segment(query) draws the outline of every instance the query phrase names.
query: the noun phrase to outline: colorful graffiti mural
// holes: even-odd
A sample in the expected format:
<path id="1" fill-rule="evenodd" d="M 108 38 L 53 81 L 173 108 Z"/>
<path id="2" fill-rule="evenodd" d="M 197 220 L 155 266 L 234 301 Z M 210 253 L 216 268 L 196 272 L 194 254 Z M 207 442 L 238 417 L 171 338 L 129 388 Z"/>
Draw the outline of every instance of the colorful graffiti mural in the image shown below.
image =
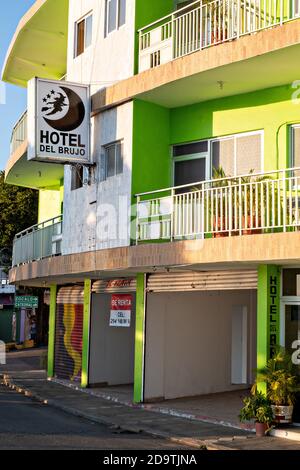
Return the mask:
<path id="1" fill-rule="evenodd" d="M 73 381 L 80 381 L 81 377 L 82 357 L 82 342 L 83 320 L 83 305 L 67 304 L 57 304 L 56 333 L 55 358 L 55 373 L 57 377 Z"/>

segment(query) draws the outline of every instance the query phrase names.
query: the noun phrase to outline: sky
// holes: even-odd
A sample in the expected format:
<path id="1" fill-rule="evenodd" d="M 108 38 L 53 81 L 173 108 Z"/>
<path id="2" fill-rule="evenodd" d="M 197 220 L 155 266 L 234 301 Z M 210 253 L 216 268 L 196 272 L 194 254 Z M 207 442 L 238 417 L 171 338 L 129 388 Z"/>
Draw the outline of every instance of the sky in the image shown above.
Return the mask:
<path id="1" fill-rule="evenodd" d="M 12 85 L 5 84 L 0 81 L 0 170 L 5 168 L 9 156 L 10 140 L 12 128 L 26 108 L 27 97 L 25 89 Z M 6 53 L 16 28 L 20 20 L 25 13 L 36 0 L 11 0 L 7 1 L 1 0 L 0 33 L 0 72 L 2 69 Z"/>

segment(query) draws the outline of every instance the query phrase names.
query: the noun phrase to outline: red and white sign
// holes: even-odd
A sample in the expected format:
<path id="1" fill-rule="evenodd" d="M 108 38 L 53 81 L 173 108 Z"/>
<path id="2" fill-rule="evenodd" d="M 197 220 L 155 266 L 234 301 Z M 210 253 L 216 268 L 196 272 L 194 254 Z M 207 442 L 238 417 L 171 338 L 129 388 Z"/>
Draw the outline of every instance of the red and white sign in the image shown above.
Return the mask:
<path id="1" fill-rule="evenodd" d="M 132 294 L 113 294 L 111 300 L 110 322 L 110 326 L 115 327 L 130 327 L 131 318 L 132 302 Z"/>

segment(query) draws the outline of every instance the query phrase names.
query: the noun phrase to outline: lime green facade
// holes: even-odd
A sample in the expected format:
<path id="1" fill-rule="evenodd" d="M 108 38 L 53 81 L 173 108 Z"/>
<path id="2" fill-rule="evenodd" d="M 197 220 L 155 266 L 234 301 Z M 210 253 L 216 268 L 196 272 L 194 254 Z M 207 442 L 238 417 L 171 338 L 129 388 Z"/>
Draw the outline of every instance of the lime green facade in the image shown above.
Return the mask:
<path id="1" fill-rule="evenodd" d="M 135 73 L 138 73 L 138 65 L 139 43 L 139 38 L 136 32 L 140 29 L 165 16 L 173 12 L 174 8 L 174 0 L 151 0 L 151 8 L 149 8 L 149 3 L 144 0 L 136 0 L 135 9 L 135 32 L 134 30 L 135 37 Z"/>
<path id="2" fill-rule="evenodd" d="M 280 286 L 281 282 L 281 270 L 279 267 L 272 265 L 261 265 L 258 270 L 258 289 L 257 312 L 257 368 L 260 369 L 265 367 L 267 360 L 271 358 L 275 352 L 276 346 L 280 344 L 280 294 L 281 290 Z M 260 383 L 259 387 L 261 391 L 265 391 L 265 383 Z"/>
<path id="3" fill-rule="evenodd" d="M 82 362 L 81 385 L 82 388 L 86 388 L 88 385 L 88 378 L 89 356 L 89 350 L 90 328 L 90 318 L 91 296 L 91 284 L 92 286 L 91 280 L 87 279 L 84 283 L 84 301 L 83 324 L 83 331 L 82 354 Z"/>
<path id="4" fill-rule="evenodd" d="M 134 375 L 134 402 L 138 403 L 143 401 L 143 393 L 144 371 L 144 357 L 145 335 L 145 322 L 146 320 L 145 316 L 146 308 L 146 294 L 145 290 L 146 286 L 146 276 L 142 273 L 137 275 L 136 307 L 136 321 L 135 344 L 135 352 Z"/>
<path id="5" fill-rule="evenodd" d="M 238 95 L 178 108 L 168 109 L 145 101 L 135 100 L 134 105 L 133 140 L 133 157 L 132 194 L 165 188 L 173 185 L 172 176 L 171 146 L 175 144 L 226 136 L 241 133 L 262 130 L 264 134 L 264 148 L 263 171 L 271 171 L 292 166 L 290 148 L 290 125 L 300 123 L 300 107 L 291 99 L 295 90 L 289 85 Z"/>
<path id="6" fill-rule="evenodd" d="M 56 217 L 62 214 L 63 202 L 63 184 L 60 188 L 39 190 L 39 195 L 38 219 L 38 223 L 41 223 L 45 221 Z"/>

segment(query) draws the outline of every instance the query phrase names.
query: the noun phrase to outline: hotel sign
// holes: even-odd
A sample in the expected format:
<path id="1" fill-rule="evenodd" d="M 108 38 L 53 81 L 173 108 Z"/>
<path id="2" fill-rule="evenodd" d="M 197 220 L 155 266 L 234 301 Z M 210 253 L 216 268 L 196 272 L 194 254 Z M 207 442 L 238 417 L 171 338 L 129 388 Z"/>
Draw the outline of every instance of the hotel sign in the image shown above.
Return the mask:
<path id="1" fill-rule="evenodd" d="M 89 86 L 60 81 L 47 80 L 35 78 L 29 81 L 28 90 L 28 160 L 37 160 L 47 162 L 72 163 L 86 164 L 91 163 L 90 148 L 90 90 Z"/>

